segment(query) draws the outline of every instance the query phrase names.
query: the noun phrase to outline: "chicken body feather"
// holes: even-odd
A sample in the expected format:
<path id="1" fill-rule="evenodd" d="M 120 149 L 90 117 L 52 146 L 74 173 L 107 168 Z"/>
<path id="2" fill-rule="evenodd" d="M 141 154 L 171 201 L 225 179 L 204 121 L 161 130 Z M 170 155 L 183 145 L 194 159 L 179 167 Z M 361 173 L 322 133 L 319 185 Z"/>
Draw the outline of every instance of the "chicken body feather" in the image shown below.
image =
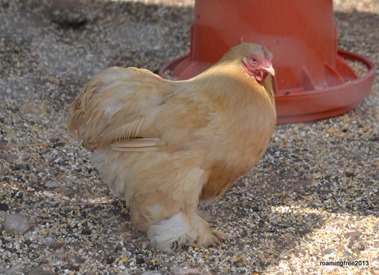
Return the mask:
<path id="1" fill-rule="evenodd" d="M 253 167 L 262 157 L 269 143 L 276 121 L 276 116 L 271 75 L 267 75 L 263 81 L 258 81 L 243 67 L 243 57 L 253 55 L 264 58 L 266 49 L 258 45 L 244 43 L 231 49 L 220 61 L 203 73 L 189 80 L 173 81 L 163 79 L 147 70 L 134 68 L 109 68 L 98 74 L 89 82 L 71 105 L 68 126 L 70 133 L 82 142 L 84 146 L 93 152 L 93 161 L 103 178 L 117 194 L 124 197 L 130 209 L 132 222 L 139 230 L 147 232 L 149 238 L 156 247 L 165 250 L 170 249 L 174 242 L 202 245 L 215 245 L 223 238 L 222 234 L 211 229 L 206 221 L 199 216 L 197 208 L 200 201 L 209 201 L 226 191 L 236 179 Z"/>

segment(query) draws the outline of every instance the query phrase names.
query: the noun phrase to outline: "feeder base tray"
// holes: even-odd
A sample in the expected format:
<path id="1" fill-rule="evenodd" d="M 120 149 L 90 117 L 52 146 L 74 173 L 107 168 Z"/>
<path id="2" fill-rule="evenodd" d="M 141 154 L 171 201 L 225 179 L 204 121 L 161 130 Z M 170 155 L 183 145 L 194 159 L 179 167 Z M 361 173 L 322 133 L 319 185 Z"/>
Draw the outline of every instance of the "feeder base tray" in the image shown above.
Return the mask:
<path id="1" fill-rule="evenodd" d="M 326 88 L 300 91 L 276 91 L 275 99 L 278 116 L 277 121 L 280 124 L 303 122 L 323 119 L 340 115 L 345 113 L 355 108 L 370 93 L 374 78 L 375 70 L 375 64 L 368 59 L 355 53 L 339 50 L 337 55 L 341 58 L 362 64 L 369 70 L 364 76 L 352 78 L 352 76 L 339 85 L 330 86 Z M 199 73 L 212 65 L 207 63 L 192 62 L 190 54 L 173 60 L 162 67 L 159 73 L 163 77 L 169 73 L 174 77 L 180 79 L 188 78 Z M 191 72 L 192 76 L 187 72 Z"/>

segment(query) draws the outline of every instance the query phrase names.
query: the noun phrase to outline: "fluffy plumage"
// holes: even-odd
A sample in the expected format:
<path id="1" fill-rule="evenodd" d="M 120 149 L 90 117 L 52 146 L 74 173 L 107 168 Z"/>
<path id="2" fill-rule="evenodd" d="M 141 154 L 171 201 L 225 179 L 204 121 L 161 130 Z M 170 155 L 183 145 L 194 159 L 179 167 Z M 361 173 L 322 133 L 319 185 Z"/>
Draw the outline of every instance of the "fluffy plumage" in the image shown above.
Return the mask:
<path id="1" fill-rule="evenodd" d="M 93 161 L 105 181 L 118 194 L 124 198 L 130 210 L 132 223 L 140 230 L 146 232 L 153 245 L 164 250 L 170 249 L 175 241 L 180 244 L 192 244 L 208 246 L 218 244 L 225 236 L 210 228 L 209 224 L 199 215 L 197 207 L 200 201 L 209 201 L 226 191 L 236 179 L 256 165 L 263 155 L 270 141 L 276 121 L 275 107 L 271 76 L 274 72 L 271 63 L 271 53 L 260 45 L 245 43 L 233 48 L 216 64 L 201 74 L 189 80 L 179 81 L 166 80 L 145 69 L 111 67 L 94 76 L 87 84 L 71 105 L 68 124 L 69 133 L 82 142 L 83 146 L 93 152 Z"/>

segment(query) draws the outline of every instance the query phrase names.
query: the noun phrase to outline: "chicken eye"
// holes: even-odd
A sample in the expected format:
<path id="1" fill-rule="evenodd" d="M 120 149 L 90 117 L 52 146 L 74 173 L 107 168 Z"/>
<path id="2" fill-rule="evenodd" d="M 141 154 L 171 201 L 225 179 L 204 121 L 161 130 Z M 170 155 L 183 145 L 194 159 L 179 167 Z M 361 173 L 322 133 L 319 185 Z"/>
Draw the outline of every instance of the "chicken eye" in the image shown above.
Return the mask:
<path id="1" fill-rule="evenodd" d="M 250 56 L 250 61 L 253 63 L 257 63 L 258 61 L 257 57 L 255 56 Z"/>

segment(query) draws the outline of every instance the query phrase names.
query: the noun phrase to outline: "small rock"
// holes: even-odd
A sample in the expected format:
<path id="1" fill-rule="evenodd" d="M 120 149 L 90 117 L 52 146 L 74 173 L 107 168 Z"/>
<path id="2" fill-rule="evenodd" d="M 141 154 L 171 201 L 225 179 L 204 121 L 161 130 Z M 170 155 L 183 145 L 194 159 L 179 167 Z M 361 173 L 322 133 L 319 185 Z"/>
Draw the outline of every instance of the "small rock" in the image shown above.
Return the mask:
<path id="1" fill-rule="evenodd" d="M 345 176 L 348 177 L 353 177 L 357 175 L 351 170 L 346 170 L 345 172 Z"/>
<path id="2" fill-rule="evenodd" d="M 46 182 L 45 185 L 47 188 L 56 188 L 60 186 L 61 185 L 58 181 L 54 180 L 50 180 Z"/>
<path id="3" fill-rule="evenodd" d="M 0 139 L 0 148 L 3 147 L 5 147 L 8 143 L 8 141 L 3 139 Z M 0 120 L 1 123 L 5 123 L 3 122 L 1 122 Z"/>
<path id="4" fill-rule="evenodd" d="M 117 229 L 116 227 L 116 231 L 121 232 L 128 232 L 128 230 L 129 230 L 127 225 L 125 224 L 121 224 Z"/>
<path id="5" fill-rule="evenodd" d="M 145 263 L 145 261 L 142 255 L 137 255 L 136 258 L 136 262 L 137 264 L 141 264 Z"/>
<path id="6" fill-rule="evenodd" d="M 92 232 L 88 227 L 84 227 L 81 231 L 81 234 L 86 235 L 90 235 Z"/>
<path id="7" fill-rule="evenodd" d="M 53 143 L 57 143 L 61 141 L 60 137 L 56 136 L 53 136 L 49 138 L 49 142 L 55 144 Z"/>
<path id="8" fill-rule="evenodd" d="M 20 112 L 24 114 L 25 115 L 32 117 L 34 121 L 39 121 L 44 117 L 47 115 L 46 108 L 46 107 L 44 104 L 35 102 L 26 102 L 20 106 Z"/>
<path id="9" fill-rule="evenodd" d="M 254 206 L 253 205 L 251 209 L 255 212 L 259 212 L 260 209 L 259 206 L 255 205 Z"/>
<path id="10" fill-rule="evenodd" d="M 46 237 L 45 239 L 45 243 L 48 247 L 53 249 L 57 249 L 61 247 L 62 247 L 63 244 L 59 242 L 54 238 L 50 237 Z"/>
<path id="11" fill-rule="evenodd" d="M 26 246 L 30 246 L 33 242 L 30 240 L 28 239 L 24 241 L 24 243 Z"/>
<path id="12" fill-rule="evenodd" d="M 109 265 L 115 262 L 116 258 L 116 256 L 112 254 L 110 254 L 105 258 L 105 262 Z"/>
<path id="13" fill-rule="evenodd" d="M 344 251 L 343 254 L 345 257 L 351 257 L 353 254 L 348 251 Z"/>
<path id="14" fill-rule="evenodd" d="M 21 163 L 22 164 L 16 164 L 11 168 L 16 171 L 22 170 L 26 170 L 27 168 L 27 166 L 26 165 Z"/>
<path id="15" fill-rule="evenodd" d="M 28 231 L 31 227 L 30 221 L 29 218 L 20 214 L 7 214 L 4 221 L 4 226 L 7 231 L 22 235 Z"/>
<path id="16" fill-rule="evenodd" d="M 2 153 L 0 153 L 0 159 L 3 159 L 10 163 L 12 163 L 18 159 L 18 156 L 17 155 Z"/>
<path id="17" fill-rule="evenodd" d="M 8 204 L 4 203 L 0 203 L 0 211 L 8 211 L 9 209 L 9 208 Z"/>
<path id="18" fill-rule="evenodd" d="M 52 146 L 53 148 L 64 147 L 66 144 L 63 142 L 56 142 L 58 143 L 54 143 Z"/>
<path id="19" fill-rule="evenodd" d="M 353 252 L 358 253 L 366 249 L 365 244 L 363 242 L 359 241 L 355 241 L 351 240 L 348 245 L 348 246 Z"/>
<path id="20" fill-rule="evenodd" d="M 146 241 L 142 242 L 142 246 L 141 244 L 142 250 L 143 250 L 147 249 L 150 245 L 150 242 L 149 241 Z"/>
<path id="21" fill-rule="evenodd" d="M 55 196 L 55 193 L 54 193 L 50 191 L 45 191 L 47 190 L 43 191 L 43 193 L 45 196 L 50 198 Z"/>
<path id="22" fill-rule="evenodd" d="M 326 255 L 330 254 L 335 253 L 335 249 L 331 248 L 327 248 L 329 249 L 326 249 L 322 252 Z"/>
<path id="23" fill-rule="evenodd" d="M 258 223 L 258 227 L 260 228 L 264 226 L 265 224 L 266 223 L 262 220 L 259 220 Z"/>
<path id="24" fill-rule="evenodd" d="M 197 269 L 190 268 L 184 267 L 185 268 L 179 267 L 173 267 L 169 269 L 175 275 L 189 275 L 200 274 L 200 271 Z"/>
<path id="25" fill-rule="evenodd" d="M 24 269 L 23 273 L 27 275 L 51 275 L 55 274 L 49 271 L 44 270 L 41 268 L 30 268 L 32 269 L 27 268 L 25 269 Z"/>
<path id="26" fill-rule="evenodd" d="M 77 191 L 76 191 L 71 188 L 68 187 L 63 190 L 63 194 L 68 197 L 72 197 L 76 195 L 74 194 L 77 194 Z"/>
<path id="27" fill-rule="evenodd" d="M 23 194 L 19 191 L 14 190 L 10 195 L 13 199 L 21 201 L 23 200 Z"/>
<path id="28" fill-rule="evenodd" d="M 80 271 L 80 267 L 81 266 L 70 263 L 66 264 L 68 265 L 63 266 L 63 268 L 75 271 Z"/>
<path id="29" fill-rule="evenodd" d="M 86 259 L 85 261 L 85 258 L 78 256 L 75 257 L 75 261 L 77 264 L 81 264 L 85 263 Z"/>

